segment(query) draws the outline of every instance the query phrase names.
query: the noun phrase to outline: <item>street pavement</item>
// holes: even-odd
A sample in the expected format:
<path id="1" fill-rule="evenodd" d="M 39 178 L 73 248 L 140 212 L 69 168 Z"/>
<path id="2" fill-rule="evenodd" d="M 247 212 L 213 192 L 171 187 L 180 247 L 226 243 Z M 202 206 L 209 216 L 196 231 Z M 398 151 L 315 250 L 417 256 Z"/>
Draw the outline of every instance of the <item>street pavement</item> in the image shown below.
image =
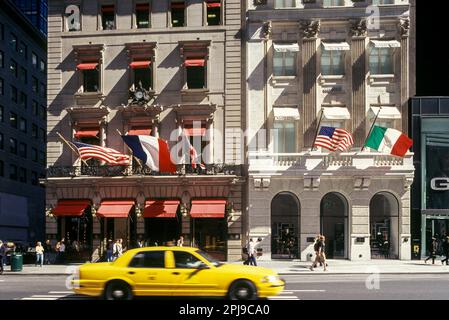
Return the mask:
<path id="1" fill-rule="evenodd" d="M 285 301 L 296 300 L 449 300 L 449 277 L 444 274 L 394 274 L 364 275 L 330 274 L 326 275 L 315 273 L 311 273 L 307 275 L 286 275 L 282 277 L 286 280 L 286 288 L 279 296 L 268 299 Z M 20 275 L 12 275 L 7 277 L 0 277 L 0 300 L 98 300 L 88 297 L 76 295 L 66 287 L 66 275 L 32 276 L 24 277 Z M 206 300 L 201 298 L 192 300 L 201 301 Z"/>

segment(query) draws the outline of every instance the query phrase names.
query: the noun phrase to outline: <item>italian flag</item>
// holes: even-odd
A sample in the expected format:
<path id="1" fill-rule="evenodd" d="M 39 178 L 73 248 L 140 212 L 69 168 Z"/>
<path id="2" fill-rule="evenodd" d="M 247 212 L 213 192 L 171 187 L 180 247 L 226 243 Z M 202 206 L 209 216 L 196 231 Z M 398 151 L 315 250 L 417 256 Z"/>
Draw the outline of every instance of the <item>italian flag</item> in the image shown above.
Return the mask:
<path id="1" fill-rule="evenodd" d="M 380 127 L 375 125 L 365 145 L 365 146 L 383 153 L 385 153 L 401 157 L 404 157 L 409 149 L 413 144 L 413 140 L 401 132 L 397 130 L 389 128 Z"/>

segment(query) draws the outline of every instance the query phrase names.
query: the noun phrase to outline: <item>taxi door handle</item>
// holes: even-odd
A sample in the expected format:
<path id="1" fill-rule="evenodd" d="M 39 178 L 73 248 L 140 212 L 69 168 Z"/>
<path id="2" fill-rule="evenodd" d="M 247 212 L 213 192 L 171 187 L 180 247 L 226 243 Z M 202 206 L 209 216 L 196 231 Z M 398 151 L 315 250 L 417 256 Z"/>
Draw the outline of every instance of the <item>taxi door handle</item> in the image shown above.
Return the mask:
<path id="1" fill-rule="evenodd" d="M 180 275 L 180 272 L 172 272 L 173 275 Z"/>
<path id="2" fill-rule="evenodd" d="M 132 275 L 136 273 L 133 271 L 130 271 L 127 273 Z"/>

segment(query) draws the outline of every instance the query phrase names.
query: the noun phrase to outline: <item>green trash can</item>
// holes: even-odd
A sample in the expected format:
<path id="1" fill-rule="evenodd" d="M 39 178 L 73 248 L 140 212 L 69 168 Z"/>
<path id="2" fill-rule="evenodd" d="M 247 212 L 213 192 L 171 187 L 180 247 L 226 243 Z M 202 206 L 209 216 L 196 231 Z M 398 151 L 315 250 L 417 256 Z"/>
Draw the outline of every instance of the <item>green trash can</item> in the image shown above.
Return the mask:
<path id="1" fill-rule="evenodd" d="M 18 272 L 22 271 L 23 267 L 23 257 L 21 253 L 12 253 L 11 258 L 11 271 L 16 272 Z"/>

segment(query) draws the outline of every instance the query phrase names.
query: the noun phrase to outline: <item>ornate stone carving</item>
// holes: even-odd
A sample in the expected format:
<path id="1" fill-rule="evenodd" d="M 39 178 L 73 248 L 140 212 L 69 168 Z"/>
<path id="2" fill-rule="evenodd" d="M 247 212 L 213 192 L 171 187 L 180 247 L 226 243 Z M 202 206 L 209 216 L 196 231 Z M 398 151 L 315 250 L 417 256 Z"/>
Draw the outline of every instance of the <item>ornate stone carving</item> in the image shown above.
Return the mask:
<path id="1" fill-rule="evenodd" d="M 406 37 L 409 36 L 410 28 L 410 19 L 408 18 L 401 18 L 399 19 L 399 23 L 398 25 L 400 33 L 402 37 Z"/>
<path id="2" fill-rule="evenodd" d="M 368 33 L 367 22 L 367 20 L 363 18 L 364 19 L 355 20 L 351 20 L 350 22 L 351 24 L 350 33 L 352 37 L 366 37 Z"/>
<path id="3" fill-rule="evenodd" d="M 272 21 L 268 21 L 263 24 L 261 34 L 263 38 L 267 40 L 268 39 L 271 37 L 272 31 Z"/>
<path id="4" fill-rule="evenodd" d="M 303 37 L 306 38 L 317 38 L 320 32 L 321 24 L 320 20 L 308 20 L 306 21 L 301 21 L 300 24 L 300 31 Z"/>

